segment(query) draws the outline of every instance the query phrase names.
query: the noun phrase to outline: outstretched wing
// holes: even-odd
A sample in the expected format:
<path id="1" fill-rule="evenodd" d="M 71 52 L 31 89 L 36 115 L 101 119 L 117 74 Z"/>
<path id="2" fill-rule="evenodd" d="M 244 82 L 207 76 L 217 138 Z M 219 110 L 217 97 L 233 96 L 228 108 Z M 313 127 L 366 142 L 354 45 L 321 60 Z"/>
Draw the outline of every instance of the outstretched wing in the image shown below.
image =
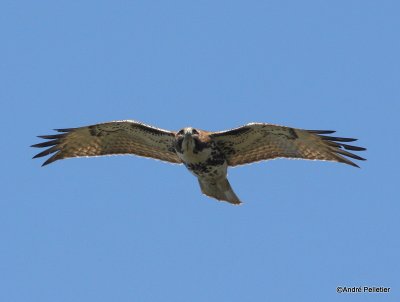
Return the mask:
<path id="1" fill-rule="evenodd" d="M 349 145 L 342 143 L 356 141 L 356 139 L 327 136 L 323 134 L 331 134 L 336 131 L 324 130 L 305 130 L 269 124 L 259 123 L 251 123 L 244 126 L 231 130 L 211 133 L 210 136 L 224 153 L 230 166 L 235 166 L 265 160 L 279 158 L 290 158 L 314 160 L 321 160 L 341 162 L 357 167 L 359 167 L 346 157 L 361 160 L 366 160 L 345 150 L 358 151 L 363 151 L 367 149 Z"/>
<path id="2" fill-rule="evenodd" d="M 55 129 L 61 134 L 38 136 L 41 138 L 50 140 L 45 142 L 33 145 L 32 147 L 50 147 L 33 157 L 36 158 L 55 153 L 42 165 L 46 165 L 60 159 L 75 157 L 85 157 L 124 154 L 130 154 L 152 158 L 173 163 L 181 163 L 181 161 L 174 151 L 174 132 L 172 132 L 146 125 L 138 122 L 126 120 L 127 121 L 116 121 L 83 127 L 66 129 Z"/>

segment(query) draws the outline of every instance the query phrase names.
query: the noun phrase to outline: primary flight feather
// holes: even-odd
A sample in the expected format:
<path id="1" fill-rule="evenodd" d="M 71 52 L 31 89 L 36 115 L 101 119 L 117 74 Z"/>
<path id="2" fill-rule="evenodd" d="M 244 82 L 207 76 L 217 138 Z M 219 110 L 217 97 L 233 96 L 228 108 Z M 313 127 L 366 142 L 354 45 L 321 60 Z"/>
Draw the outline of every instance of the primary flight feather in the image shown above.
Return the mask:
<path id="1" fill-rule="evenodd" d="M 356 141 L 357 139 L 328 136 L 336 131 L 326 130 L 306 130 L 263 123 L 251 123 L 234 129 L 217 132 L 211 132 L 188 127 L 175 132 L 154 127 L 135 121 L 115 121 L 77 128 L 55 129 L 59 134 L 38 136 L 47 140 L 31 147 L 50 147 L 33 157 L 36 158 L 51 155 L 42 165 L 46 165 L 61 159 L 77 157 L 87 157 L 122 154 L 129 154 L 151 158 L 177 164 L 184 164 L 188 170 L 198 178 L 201 190 L 205 195 L 234 204 L 242 203 L 232 189 L 227 179 L 227 168 L 259 161 L 280 158 L 288 158 L 333 161 L 359 167 L 348 158 L 359 160 L 365 159 L 348 151 L 363 151 L 367 149 L 344 143 Z"/>

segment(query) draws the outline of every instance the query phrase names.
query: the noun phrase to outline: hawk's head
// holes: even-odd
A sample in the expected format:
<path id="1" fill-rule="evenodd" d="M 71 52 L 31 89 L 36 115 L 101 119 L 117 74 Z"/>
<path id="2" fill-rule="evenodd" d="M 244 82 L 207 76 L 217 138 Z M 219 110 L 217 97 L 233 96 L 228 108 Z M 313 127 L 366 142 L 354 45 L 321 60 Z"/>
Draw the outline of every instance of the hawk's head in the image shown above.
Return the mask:
<path id="1" fill-rule="evenodd" d="M 204 148 L 205 141 L 204 140 L 204 135 L 203 131 L 191 127 L 187 127 L 180 130 L 176 133 L 176 150 L 180 153 L 196 153 L 200 151 Z"/>
<path id="2" fill-rule="evenodd" d="M 196 129 L 191 127 L 187 127 L 185 128 L 184 128 L 178 131 L 177 134 L 178 138 L 180 136 L 194 136 L 199 135 L 199 130 Z"/>

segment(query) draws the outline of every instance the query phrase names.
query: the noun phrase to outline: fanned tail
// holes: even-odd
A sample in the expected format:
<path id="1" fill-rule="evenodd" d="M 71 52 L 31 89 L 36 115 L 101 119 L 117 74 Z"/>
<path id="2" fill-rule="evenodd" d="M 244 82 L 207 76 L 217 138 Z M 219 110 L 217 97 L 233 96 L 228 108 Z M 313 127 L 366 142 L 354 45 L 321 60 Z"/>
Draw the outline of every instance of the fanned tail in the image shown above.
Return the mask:
<path id="1" fill-rule="evenodd" d="M 221 201 L 226 201 L 232 204 L 237 205 L 241 204 L 240 200 L 234 192 L 230 185 L 229 181 L 225 178 L 214 180 L 205 180 L 199 178 L 199 183 L 203 194 Z"/>

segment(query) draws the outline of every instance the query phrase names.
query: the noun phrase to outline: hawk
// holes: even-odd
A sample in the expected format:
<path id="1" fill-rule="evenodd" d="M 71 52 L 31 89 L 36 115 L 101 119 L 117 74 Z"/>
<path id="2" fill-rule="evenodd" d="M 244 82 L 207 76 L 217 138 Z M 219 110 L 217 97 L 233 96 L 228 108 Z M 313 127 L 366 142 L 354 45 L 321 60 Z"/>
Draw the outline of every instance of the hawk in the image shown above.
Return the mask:
<path id="1" fill-rule="evenodd" d="M 359 160 L 366 159 L 345 150 L 364 152 L 365 148 L 349 145 L 344 143 L 356 141 L 357 139 L 328 136 L 336 131 L 326 130 L 306 130 L 264 123 L 250 123 L 234 129 L 216 132 L 211 132 L 189 127 L 184 128 L 176 132 L 153 127 L 136 121 L 122 120 L 75 128 L 61 129 L 55 129 L 59 134 L 37 136 L 48 141 L 32 145 L 32 147 L 50 147 L 32 158 L 36 158 L 53 154 L 43 164 L 43 166 L 61 159 L 77 157 L 89 157 L 111 155 L 135 155 L 159 160 L 176 164 L 183 164 L 198 180 L 202 193 L 210 197 L 236 205 L 242 203 L 232 189 L 227 178 L 227 169 L 230 167 L 279 158 L 331 161 L 344 163 L 355 167 L 359 166 L 347 158 Z"/>

